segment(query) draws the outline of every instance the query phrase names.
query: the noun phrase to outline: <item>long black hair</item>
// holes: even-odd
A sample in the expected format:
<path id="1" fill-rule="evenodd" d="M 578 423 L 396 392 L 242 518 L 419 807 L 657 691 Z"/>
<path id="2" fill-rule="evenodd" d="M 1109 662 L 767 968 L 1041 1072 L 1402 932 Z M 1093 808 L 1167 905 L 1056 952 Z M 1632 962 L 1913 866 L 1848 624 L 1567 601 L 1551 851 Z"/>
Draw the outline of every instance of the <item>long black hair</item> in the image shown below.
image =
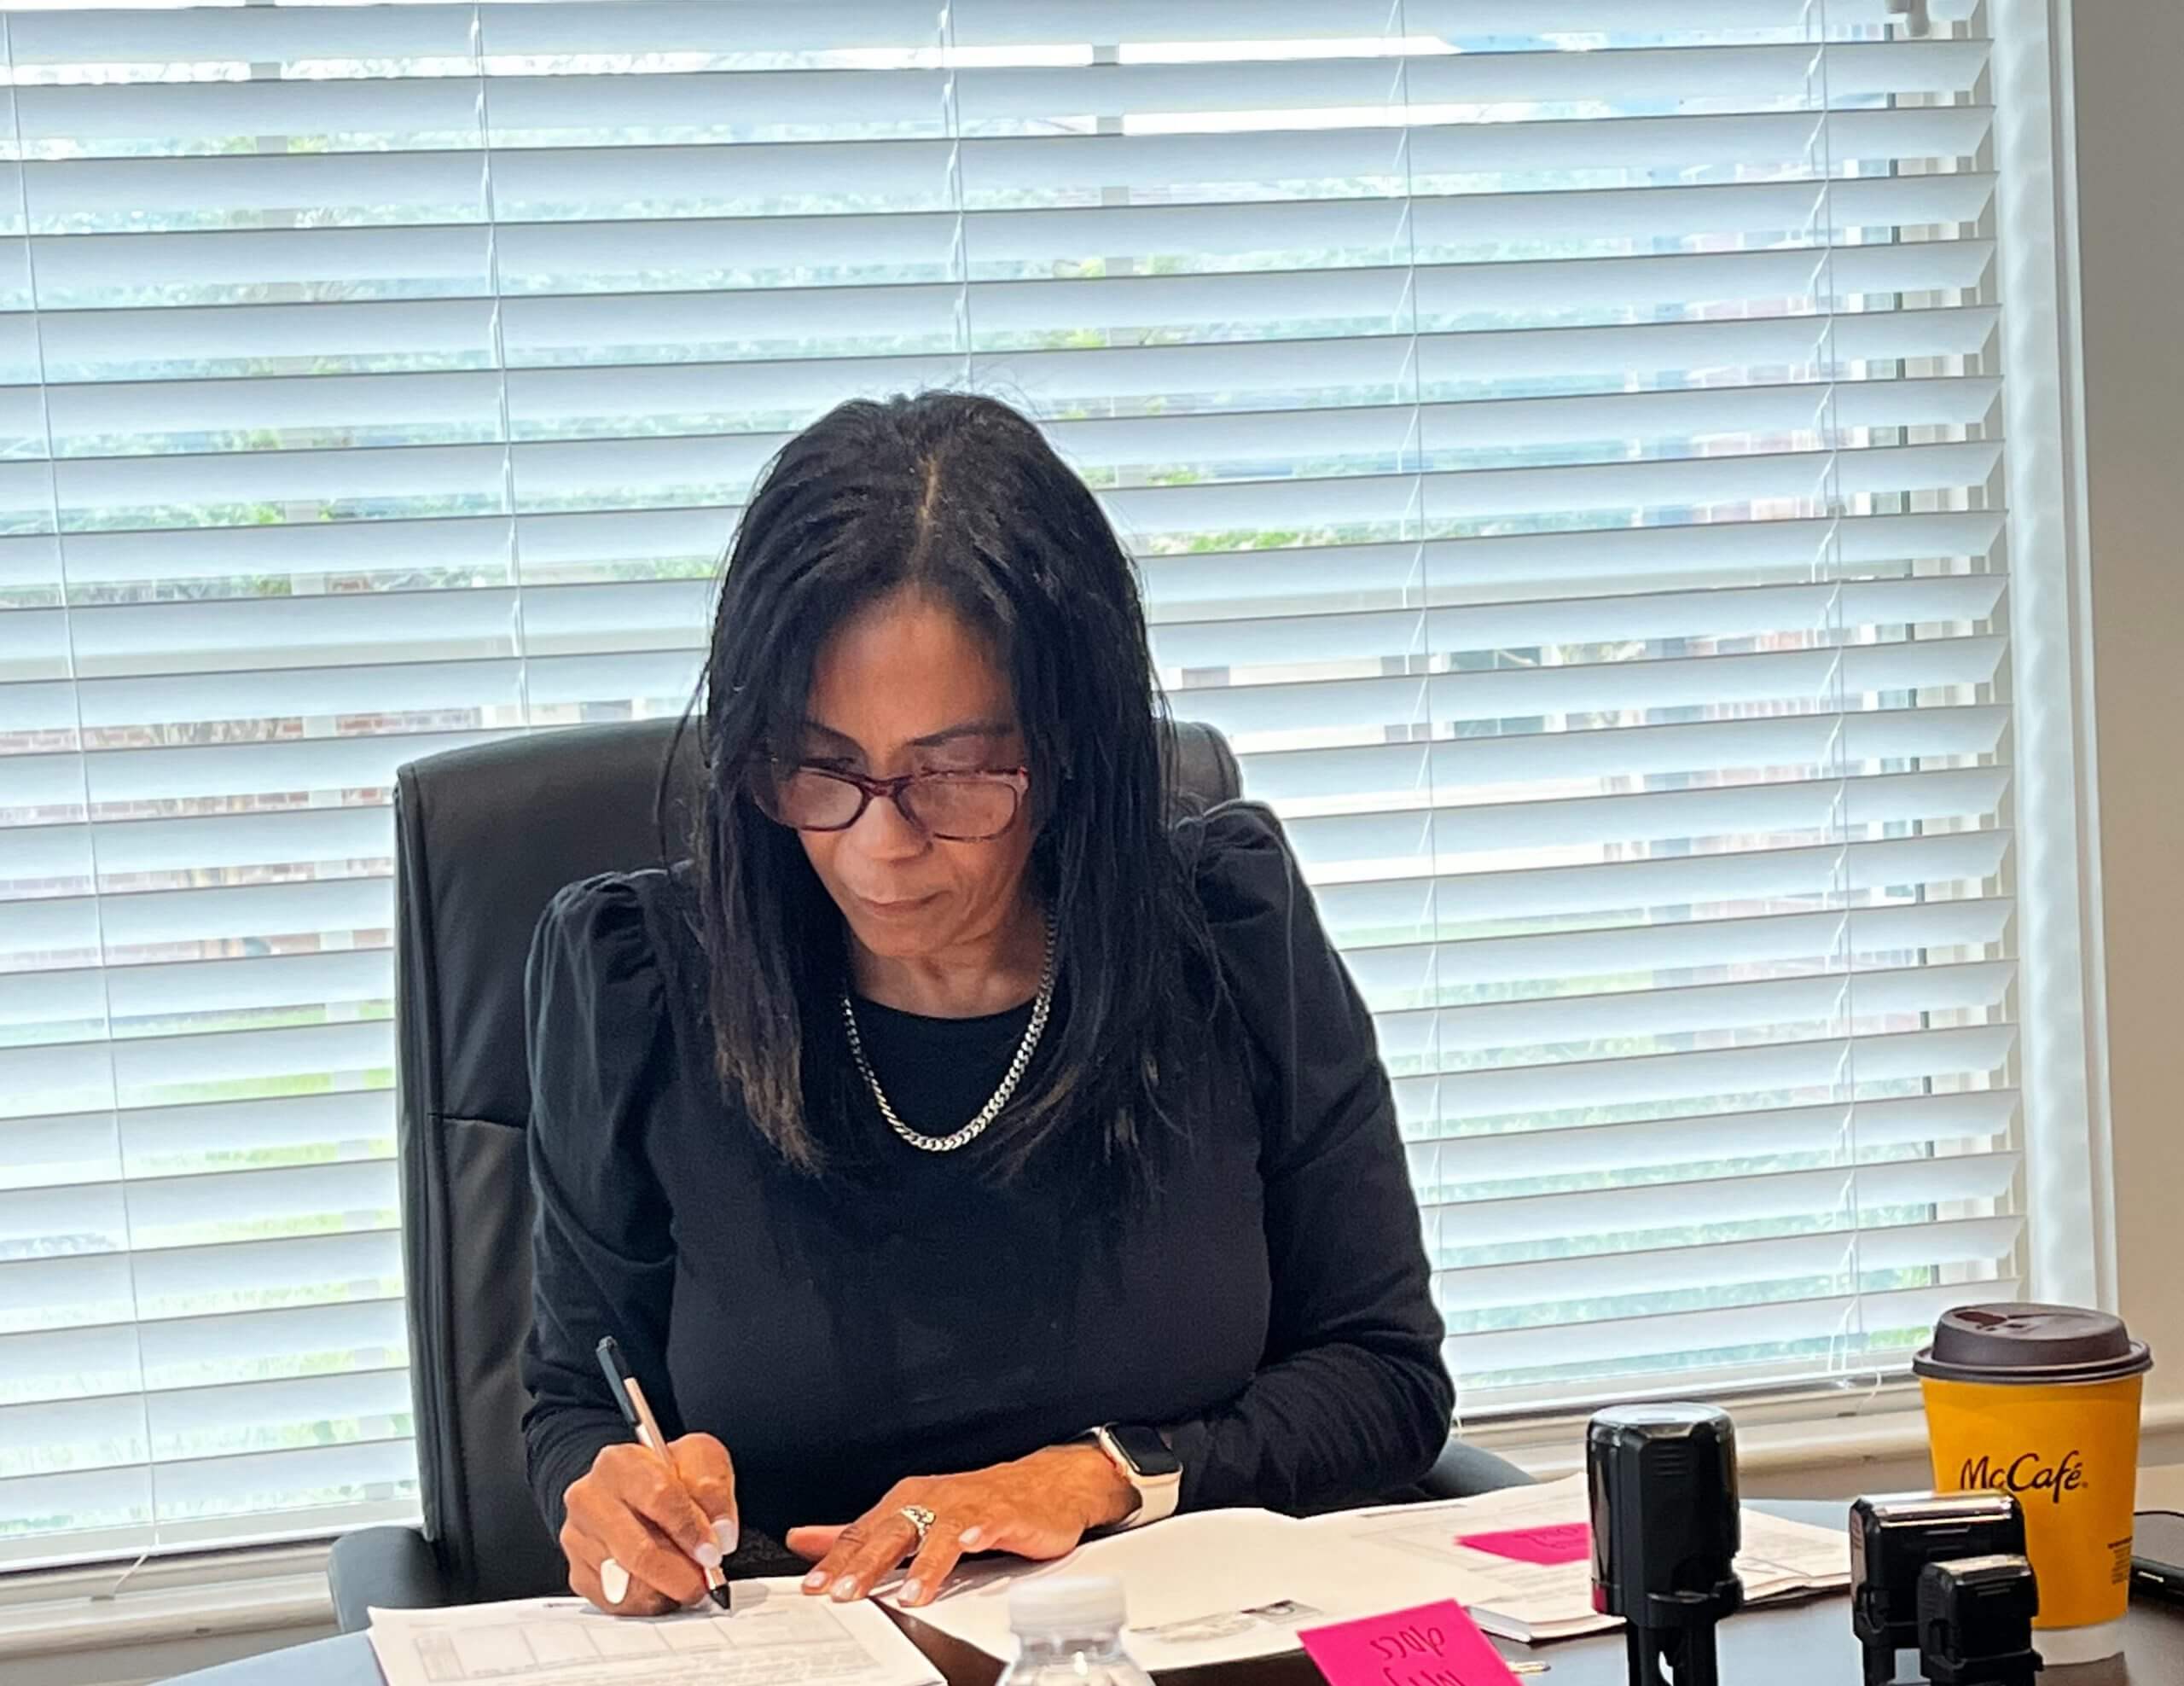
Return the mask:
<path id="1" fill-rule="evenodd" d="M 997 400 L 956 392 L 842 404 L 790 441 L 763 473 L 729 549 L 702 693 L 702 791 L 692 854 L 713 1057 L 721 1084 L 789 1164 L 814 1173 L 861 1157 L 875 1137 L 837 1032 L 846 955 L 842 919 L 793 834 L 754 805 L 750 782 L 769 756 L 797 753 L 816 656 L 832 630 L 860 608 L 905 586 L 931 595 L 989 641 L 1012 684 L 1032 782 L 1027 821 L 1039 825 L 1031 869 L 1055 926 L 1059 1010 L 1025 1087 L 969 1156 L 995 1177 L 1012 1177 L 1067 1140 L 1072 1163 L 1106 1166 L 1142 1190 L 1186 1092 L 1205 1067 L 1199 1055 L 1217 974 L 1203 910 L 1169 834 L 1163 779 L 1164 705 L 1152 667 L 1136 574 L 1095 498 L 1028 420 Z"/>

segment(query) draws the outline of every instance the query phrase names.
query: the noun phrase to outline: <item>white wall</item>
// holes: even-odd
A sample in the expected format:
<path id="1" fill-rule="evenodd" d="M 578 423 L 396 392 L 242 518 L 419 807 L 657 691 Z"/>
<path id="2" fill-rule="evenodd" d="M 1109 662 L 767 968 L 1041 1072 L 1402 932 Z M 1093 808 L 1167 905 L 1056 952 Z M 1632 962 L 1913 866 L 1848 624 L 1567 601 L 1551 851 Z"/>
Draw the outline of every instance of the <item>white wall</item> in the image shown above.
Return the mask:
<path id="1" fill-rule="evenodd" d="M 2073 43 L 2094 660 L 2118 1286 L 2124 1316 L 2156 1349 L 2152 1399 L 2184 1405 L 2184 1030 L 2175 1016 L 2184 1003 L 2184 7 L 2175 0 L 2076 0 Z"/>

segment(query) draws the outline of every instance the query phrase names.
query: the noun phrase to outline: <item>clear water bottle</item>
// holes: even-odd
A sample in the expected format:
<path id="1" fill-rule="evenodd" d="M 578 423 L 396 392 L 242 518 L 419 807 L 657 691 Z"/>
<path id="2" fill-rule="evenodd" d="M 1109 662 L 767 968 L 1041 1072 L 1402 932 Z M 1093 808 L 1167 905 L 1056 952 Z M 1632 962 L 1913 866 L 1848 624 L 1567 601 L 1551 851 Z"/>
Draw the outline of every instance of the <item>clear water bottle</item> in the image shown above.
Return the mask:
<path id="1" fill-rule="evenodd" d="M 1110 1576 L 1027 1578 L 1012 1590 L 1009 1600 L 1010 1621 L 1019 1643 L 1019 1654 L 1002 1677 L 998 1686 L 1153 1686 L 1150 1677 L 1129 1656 L 1121 1645 L 1127 1608 L 1121 1583 Z"/>

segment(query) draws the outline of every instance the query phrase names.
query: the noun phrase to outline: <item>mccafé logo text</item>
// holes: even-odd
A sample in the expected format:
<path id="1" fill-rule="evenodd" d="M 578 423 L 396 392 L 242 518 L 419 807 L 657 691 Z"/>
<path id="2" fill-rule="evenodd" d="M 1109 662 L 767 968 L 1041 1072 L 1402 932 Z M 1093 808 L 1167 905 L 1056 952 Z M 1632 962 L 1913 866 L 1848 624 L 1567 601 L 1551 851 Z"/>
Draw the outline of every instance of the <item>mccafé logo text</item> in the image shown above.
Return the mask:
<path id="1" fill-rule="evenodd" d="M 2037 1452 L 2027 1451 L 2005 1463 L 1998 1463 L 1984 1456 L 1961 1464 L 1959 1487 L 1966 1491 L 1982 1490 L 2008 1492 L 2019 1495 L 2046 1493 L 2051 1503 L 2059 1504 L 2064 1493 L 2082 1491 L 2085 1485 L 2081 1453 L 2076 1448 L 2065 1454 L 2059 1464 L 2050 1467 Z"/>

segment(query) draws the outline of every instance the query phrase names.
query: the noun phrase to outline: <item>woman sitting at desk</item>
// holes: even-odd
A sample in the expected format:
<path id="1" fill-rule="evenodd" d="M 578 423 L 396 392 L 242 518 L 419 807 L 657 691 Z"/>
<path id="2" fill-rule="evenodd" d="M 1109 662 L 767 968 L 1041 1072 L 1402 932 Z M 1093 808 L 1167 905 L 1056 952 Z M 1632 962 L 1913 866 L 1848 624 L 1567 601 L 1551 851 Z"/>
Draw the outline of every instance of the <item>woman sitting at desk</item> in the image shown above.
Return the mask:
<path id="1" fill-rule="evenodd" d="M 1156 688 L 1133 571 L 1092 496 L 1024 418 L 993 400 L 938 393 L 839 408 L 787 445 L 754 492 L 731 550 L 712 635 L 702 718 L 703 810 L 688 865 L 600 877 L 564 890 L 543 919 L 529 966 L 537 1310 L 526 1363 L 529 1469 L 578 1594 L 630 1614 L 692 1602 L 745 1520 L 816 1561 L 810 1591 L 853 1599 L 908 1562 L 903 1602 L 927 1602 L 967 1551 L 1058 1556 L 1089 1532 L 1223 1504 L 1316 1510 L 1390 1495 L 1418 1479 L 1444 1446 L 1453 1404 L 1403 1148 L 1372 1026 L 1268 813 L 1239 803 L 1175 821 L 1165 809 Z M 630 1441 L 593 1353 L 611 1333 L 659 1412 L 681 1480 Z"/>

